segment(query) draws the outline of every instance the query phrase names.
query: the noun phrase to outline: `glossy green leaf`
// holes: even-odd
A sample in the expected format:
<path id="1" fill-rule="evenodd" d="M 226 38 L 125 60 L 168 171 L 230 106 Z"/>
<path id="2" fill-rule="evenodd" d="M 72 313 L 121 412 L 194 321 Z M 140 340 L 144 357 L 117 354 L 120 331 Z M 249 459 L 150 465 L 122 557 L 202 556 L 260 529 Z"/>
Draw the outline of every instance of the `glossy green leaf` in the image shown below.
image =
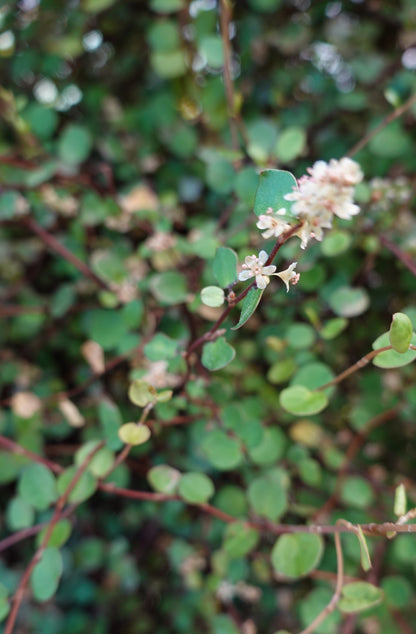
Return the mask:
<path id="1" fill-rule="evenodd" d="M 96 309 L 87 312 L 84 316 L 84 327 L 88 337 L 99 344 L 105 350 L 111 350 L 115 348 L 126 334 L 128 329 L 119 310 L 114 309 L 112 310 L 104 309 Z"/>
<path id="2" fill-rule="evenodd" d="M 368 481 L 364 478 L 359 476 L 348 476 L 343 482 L 340 496 L 343 502 L 349 507 L 353 507 L 365 509 L 369 507 L 374 500 L 374 493 L 372 488 Z"/>
<path id="3" fill-rule="evenodd" d="M 285 534 L 280 536 L 277 540 L 274 546 L 271 554 L 271 558 L 274 569 L 279 573 L 288 577 L 294 578 L 298 578 L 306 575 L 318 566 L 323 553 L 323 541 L 321 536 L 316 534 L 300 533 L 295 534 Z"/>
<path id="4" fill-rule="evenodd" d="M 214 35 L 209 35 L 201 39 L 199 50 L 200 54 L 206 59 L 208 65 L 214 68 L 221 68 L 224 62 L 223 49 L 222 41 L 220 36 Z"/>
<path id="5" fill-rule="evenodd" d="M 211 371 L 219 370 L 229 364 L 235 358 L 235 350 L 231 345 L 227 343 L 224 337 L 220 337 L 214 341 L 206 343 L 203 348 L 201 360 L 204 367 Z"/>
<path id="6" fill-rule="evenodd" d="M 285 389 L 280 393 L 279 400 L 281 406 L 287 411 L 295 415 L 312 415 L 320 412 L 328 405 L 328 398 L 323 392 L 317 391 L 312 391 L 302 385 L 295 385 Z"/>
<path id="7" fill-rule="evenodd" d="M 259 540 L 259 535 L 258 531 L 250 527 L 244 522 L 235 522 L 228 525 L 225 531 L 223 548 L 229 557 L 234 558 L 238 558 L 243 557 L 253 550 L 256 546 Z"/>
<path id="8" fill-rule="evenodd" d="M 348 249 L 352 242 L 352 238 L 351 234 L 346 231 L 334 230 L 329 233 L 321 243 L 321 250 L 323 254 L 328 257 L 334 257 L 339 255 L 344 252 Z"/>
<path id="9" fill-rule="evenodd" d="M 364 571 L 368 571 L 372 566 L 369 552 L 365 535 L 364 534 L 360 525 L 357 525 L 357 537 L 359 542 L 360 548 L 361 565 Z"/>
<path id="10" fill-rule="evenodd" d="M 412 323 L 408 316 L 403 313 L 395 313 L 393 316 L 389 332 L 389 340 L 395 351 L 402 354 L 408 351 L 411 341 L 413 332 Z"/>
<path id="11" fill-rule="evenodd" d="M 213 273 L 220 287 L 225 288 L 234 283 L 237 279 L 237 264 L 238 260 L 237 255 L 234 250 L 224 247 L 219 247 L 216 251 L 213 263 Z"/>
<path id="12" fill-rule="evenodd" d="M 253 287 L 248 292 L 246 296 L 243 300 L 241 308 L 240 318 L 237 324 L 231 328 L 232 330 L 236 330 L 242 327 L 254 313 L 261 299 L 264 290 Z"/>
<path id="13" fill-rule="evenodd" d="M 289 171 L 268 169 L 262 171 L 260 174 L 258 187 L 256 193 L 254 207 L 254 211 L 257 216 L 265 214 L 270 207 L 275 211 L 277 211 L 282 208 L 290 209 L 290 203 L 284 199 L 285 195 L 292 192 L 294 188 L 297 188 L 297 182 L 294 176 Z"/>
<path id="14" fill-rule="evenodd" d="M 187 502 L 191 504 L 204 504 L 211 498 L 214 493 L 214 485 L 209 477 L 202 473 L 197 472 L 193 473 L 191 472 L 183 475 L 180 479 L 178 489 L 179 495 Z"/>
<path id="15" fill-rule="evenodd" d="M 50 547 L 45 549 L 40 560 L 35 566 L 30 578 L 30 583 L 34 597 L 38 601 L 43 602 L 49 600 L 56 592 L 63 569 L 62 558 L 58 549 Z"/>
<path id="16" fill-rule="evenodd" d="M 342 596 L 338 604 L 340 610 L 345 613 L 351 613 L 360 612 L 379 604 L 383 599 L 384 595 L 381 589 L 367 582 L 361 581 L 345 584 L 342 590 Z"/>
<path id="17" fill-rule="evenodd" d="M 200 294 L 202 303 L 210 307 L 219 307 L 223 305 L 225 298 L 224 290 L 222 288 L 215 286 L 207 286 L 201 290 Z"/>
<path id="18" fill-rule="evenodd" d="M 175 493 L 182 474 L 176 469 L 167 465 L 158 465 L 151 468 L 147 473 L 147 479 L 154 490 L 158 492 L 170 494 Z"/>
<path id="19" fill-rule="evenodd" d="M 348 320 L 342 317 L 339 317 L 328 320 L 322 327 L 320 331 L 321 337 L 326 340 L 331 340 L 338 336 L 348 325 Z"/>
<path id="20" fill-rule="evenodd" d="M 413 362 L 416 357 L 416 350 L 408 350 L 407 352 L 401 353 L 394 350 L 389 350 L 382 352 L 375 357 L 372 362 L 377 367 L 386 369 L 402 367 Z M 372 347 L 375 350 L 390 345 L 389 331 L 380 336 L 373 342 Z M 416 345 L 416 335 L 414 332 L 411 339 L 411 344 Z"/>
<path id="21" fill-rule="evenodd" d="M 54 476 L 48 467 L 42 464 L 36 463 L 28 464 L 23 470 L 19 482 L 18 488 L 19 496 L 26 502 L 38 510 L 43 510 L 49 507 L 57 498 L 57 490 Z"/>

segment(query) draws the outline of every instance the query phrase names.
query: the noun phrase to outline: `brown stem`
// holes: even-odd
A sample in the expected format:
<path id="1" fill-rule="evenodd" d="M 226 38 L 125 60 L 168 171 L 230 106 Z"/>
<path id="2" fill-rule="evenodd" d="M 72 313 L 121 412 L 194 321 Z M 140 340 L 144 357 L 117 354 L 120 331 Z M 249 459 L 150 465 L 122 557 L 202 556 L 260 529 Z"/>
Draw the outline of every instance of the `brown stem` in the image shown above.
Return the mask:
<path id="1" fill-rule="evenodd" d="M 335 534 L 334 536 L 337 560 L 337 580 L 334 594 L 328 604 L 317 616 L 310 625 L 303 630 L 300 634 L 310 634 L 316 630 L 316 629 L 328 615 L 334 611 L 341 597 L 342 588 L 343 586 L 344 576 L 343 557 L 341 543 L 341 539 L 339 534 Z"/>
<path id="2" fill-rule="evenodd" d="M 365 135 L 360 141 L 353 146 L 346 156 L 351 157 L 358 153 L 362 149 L 380 132 L 389 124 L 400 117 L 416 103 L 416 94 L 414 94 L 403 104 L 387 115 L 378 126 Z"/>
<path id="3" fill-rule="evenodd" d="M 35 535 L 45 528 L 49 524 L 46 522 L 40 523 L 25 529 L 23 529 L 4 539 L 0 541 L 0 552 L 1 552 L 16 544 L 25 539 Z M 63 519 L 67 517 L 72 514 L 76 507 L 75 505 L 71 505 L 61 514 L 60 519 Z"/>
<path id="4" fill-rule="evenodd" d="M 102 289 L 107 290 L 111 290 L 105 281 L 93 272 L 88 265 L 83 262 L 68 249 L 57 240 L 54 236 L 50 234 L 34 220 L 29 216 L 22 217 L 22 222 L 34 233 L 42 240 L 47 247 L 59 255 L 72 265 L 87 278 L 91 280 Z"/>
<path id="5" fill-rule="evenodd" d="M 100 442 L 86 457 L 82 463 L 77 469 L 67 488 L 57 501 L 54 512 L 41 543 L 32 558 L 23 575 L 12 599 L 12 608 L 9 614 L 5 627 L 4 634 L 12 634 L 18 613 L 25 591 L 27 585 L 34 568 L 41 558 L 46 548 L 54 528 L 61 517 L 63 509 L 71 493 L 79 481 L 82 475 L 86 470 L 93 456 L 104 446 L 105 442 Z"/>
<path id="6" fill-rule="evenodd" d="M 325 384 L 316 389 L 318 390 L 323 390 L 339 383 L 352 374 L 364 367 L 375 357 L 382 352 L 393 349 L 391 345 L 389 345 L 372 351 L 368 353 L 360 359 L 354 364 L 341 373 L 336 377 L 332 380 Z"/>
<path id="7" fill-rule="evenodd" d="M 238 131 L 235 113 L 235 99 L 232 79 L 231 74 L 231 45 L 229 35 L 229 28 L 232 17 L 232 8 L 229 0 L 220 0 L 220 26 L 223 49 L 224 62 L 223 69 L 223 75 L 227 105 L 230 127 L 232 146 L 235 151 L 239 149 Z"/>

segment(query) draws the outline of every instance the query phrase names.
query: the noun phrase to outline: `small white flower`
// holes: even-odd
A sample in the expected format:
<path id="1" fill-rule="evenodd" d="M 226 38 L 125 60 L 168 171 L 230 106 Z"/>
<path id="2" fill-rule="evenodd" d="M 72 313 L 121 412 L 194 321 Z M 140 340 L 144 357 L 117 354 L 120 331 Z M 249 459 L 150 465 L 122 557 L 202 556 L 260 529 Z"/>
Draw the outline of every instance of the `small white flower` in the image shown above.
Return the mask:
<path id="1" fill-rule="evenodd" d="M 262 249 L 257 257 L 256 255 L 247 256 L 244 263 L 242 265 L 242 270 L 239 274 L 238 278 L 241 282 L 249 279 L 255 276 L 257 287 L 260 289 L 265 289 L 268 284 L 269 284 L 270 280 L 269 276 L 273 274 L 276 270 L 276 266 L 272 265 L 264 266 L 268 258 L 268 254 Z"/>
<path id="2" fill-rule="evenodd" d="M 286 270 L 273 274 L 281 278 L 286 286 L 288 292 L 289 290 L 289 282 L 294 285 L 298 282 L 300 278 L 300 274 L 296 273 L 295 268 L 298 262 L 294 262 Z"/>
<path id="3" fill-rule="evenodd" d="M 283 233 L 290 229 L 291 227 L 284 219 L 280 217 L 286 213 L 286 208 L 280 208 L 277 212 L 273 212 L 272 208 L 268 208 L 265 214 L 261 214 L 256 225 L 260 230 L 265 230 L 262 234 L 262 238 L 268 239 L 272 237 L 279 237 Z"/>

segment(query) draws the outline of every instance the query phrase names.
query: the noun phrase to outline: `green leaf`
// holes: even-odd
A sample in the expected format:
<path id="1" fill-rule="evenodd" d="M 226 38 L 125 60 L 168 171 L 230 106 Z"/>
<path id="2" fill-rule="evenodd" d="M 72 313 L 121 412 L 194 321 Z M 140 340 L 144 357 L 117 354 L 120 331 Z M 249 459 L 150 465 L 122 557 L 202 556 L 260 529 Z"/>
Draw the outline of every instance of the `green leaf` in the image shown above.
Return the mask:
<path id="1" fill-rule="evenodd" d="M 180 9 L 184 8 L 185 4 L 185 0 L 151 0 L 150 5 L 151 9 L 156 12 L 163 13 L 167 13 L 179 11 Z"/>
<path id="2" fill-rule="evenodd" d="M 253 462 L 256 464 L 264 466 L 276 464 L 277 460 L 281 458 L 287 445 L 286 437 L 282 430 L 278 428 L 266 428 L 264 431 L 262 441 L 249 449 L 249 455 Z"/>
<path id="3" fill-rule="evenodd" d="M 151 64 L 156 74 L 163 79 L 172 79 L 184 75 L 187 69 L 185 51 L 182 49 L 178 49 L 168 52 L 155 52 L 150 55 Z"/>
<path id="4" fill-rule="evenodd" d="M 118 436 L 118 430 L 123 421 L 119 410 L 117 406 L 109 400 L 104 398 L 100 400 L 98 408 L 98 416 L 107 446 L 112 450 L 115 451 L 119 450 L 122 446 L 122 442 Z"/>
<path id="5" fill-rule="evenodd" d="M 219 370 L 229 364 L 235 358 L 235 351 L 233 347 L 227 343 L 224 337 L 220 337 L 213 342 L 209 342 L 204 345 L 201 359 L 202 363 L 208 370 L 213 371 Z"/>
<path id="6" fill-rule="evenodd" d="M 328 340 L 334 339 L 336 337 L 346 328 L 348 324 L 348 320 L 342 317 L 338 317 L 329 320 L 324 324 L 320 331 L 320 335 L 323 339 Z"/>
<path id="7" fill-rule="evenodd" d="M 157 333 L 144 347 L 144 353 L 149 360 L 155 362 L 155 361 L 168 360 L 173 358 L 176 356 L 178 349 L 178 342 L 163 333 Z"/>
<path id="8" fill-rule="evenodd" d="M 179 482 L 179 486 L 178 491 L 180 496 L 187 502 L 191 504 L 204 504 L 211 498 L 214 493 L 214 485 L 209 477 L 202 473 L 192 472 L 183 474 Z"/>
<path id="9" fill-rule="evenodd" d="M 30 504 L 38 510 L 44 510 L 50 506 L 57 498 L 57 490 L 54 475 L 45 465 L 37 463 L 32 463 L 24 468 L 19 481 L 18 490 L 19 494 L 23 500 Z"/>
<path id="10" fill-rule="evenodd" d="M 342 317 L 354 317 L 359 315 L 366 311 L 369 306 L 370 302 L 369 296 L 366 290 L 362 288 L 354 288 L 345 286 L 339 288 L 331 294 L 328 301 L 333 311 L 338 315 Z"/>
<path id="11" fill-rule="evenodd" d="M 305 363 L 292 378 L 290 384 L 291 386 L 298 385 L 302 385 L 310 390 L 314 390 L 331 381 L 335 376 L 330 367 L 323 363 L 319 362 Z M 329 396 L 334 389 L 334 387 L 329 387 L 324 392 Z"/>
<path id="12" fill-rule="evenodd" d="M 121 426 L 118 433 L 121 440 L 126 444 L 133 445 L 133 446 L 140 445 L 146 443 L 149 439 L 151 435 L 150 429 L 146 425 L 138 424 L 133 422 L 129 422 Z"/>
<path id="13" fill-rule="evenodd" d="M 202 439 L 201 448 L 208 461 L 216 468 L 224 471 L 233 469 L 241 463 L 243 457 L 241 445 L 236 439 L 229 437 L 223 430 L 215 429 L 210 432 Z"/>
<path id="14" fill-rule="evenodd" d="M 84 317 L 84 328 L 88 337 L 99 344 L 105 351 L 114 349 L 128 332 L 128 328 L 120 311 L 116 309 L 111 310 L 105 309 L 96 309 L 87 312 Z"/>
<path id="15" fill-rule="evenodd" d="M 276 469 L 264 475 L 256 478 L 250 483 L 248 490 L 248 498 L 253 511 L 260 516 L 265 517 L 273 521 L 275 521 L 283 515 L 287 509 L 288 504 L 287 495 L 288 478 L 286 472 Z"/>
<path id="16" fill-rule="evenodd" d="M 332 257 L 337 256 L 344 252 L 348 249 L 352 242 L 352 237 L 350 233 L 345 231 L 337 230 L 339 231 L 333 231 L 327 235 L 321 244 L 321 251 L 324 255 L 328 257 Z"/>
<path id="17" fill-rule="evenodd" d="M 11 499 L 7 506 L 6 515 L 6 521 L 9 528 L 13 531 L 17 531 L 31 526 L 34 522 L 34 515 L 35 517 L 34 507 L 27 501 L 20 497 L 16 497 Z"/>
<path id="18" fill-rule="evenodd" d="M 364 534 L 360 525 L 357 525 L 357 537 L 359 542 L 360 548 L 361 565 L 364 571 L 368 571 L 372 566 L 366 539 Z"/>
<path id="19" fill-rule="evenodd" d="M 349 613 L 359 612 L 370 608 L 378 604 L 383 600 L 384 594 L 381 589 L 367 582 L 361 581 L 345 584 L 342 590 L 342 597 L 337 605 L 342 612 Z"/>
<path id="20" fill-rule="evenodd" d="M 223 305 L 225 297 L 224 291 L 222 288 L 215 286 L 207 286 L 201 290 L 200 294 L 202 303 L 210 307 L 219 307 Z"/>
<path id="21" fill-rule="evenodd" d="M 249 527 L 244 521 L 238 521 L 228 525 L 225 532 L 223 548 L 229 557 L 234 558 L 238 558 L 243 557 L 256 547 L 259 540 L 259 536 L 258 531 Z"/>
<path id="22" fill-rule="evenodd" d="M 97 486 L 97 482 L 93 475 L 88 470 L 82 473 L 80 478 L 71 492 L 68 499 L 68 503 L 81 503 L 90 497 L 95 493 Z M 77 471 L 77 467 L 73 466 L 64 470 L 59 476 L 57 482 L 58 494 L 63 495 L 70 485 Z"/>
<path id="23" fill-rule="evenodd" d="M 128 396 L 131 402 L 136 405 L 140 407 L 144 407 L 149 404 L 157 402 L 157 394 L 155 389 L 150 385 L 146 382 L 139 379 L 135 379 L 130 385 L 128 392 Z"/>
<path id="24" fill-rule="evenodd" d="M 172 305 L 179 304 L 185 301 L 187 296 L 186 282 L 185 278 L 182 274 L 175 271 L 170 271 L 158 274 L 153 276 L 150 282 L 150 287 L 152 292 L 156 299 L 164 305 Z"/>
<path id="25" fill-rule="evenodd" d="M 289 345 L 296 350 L 301 349 L 308 348 L 312 346 L 314 342 L 316 337 L 315 330 L 308 324 L 298 323 L 294 323 L 289 326 L 286 333 L 286 337 Z"/>
<path id="26" fill-rule="evenodd" d="M 238 260 L 237 255 L 234 250 L 224 247 L 218 247 L 216 251 L 213 263 L 213 273 L 220 287 L 225 288 L 234 283 L 237 279 L 237 264 Z"/>
<path id="27" fill-rule="evenodd" d="M 407 352 L 401 353 L 394 350 L 387 350 L 377 355 L 372 361 L 375 366 L 385 369 L 396 368 L 410 364 L 416 357 L 416 350 L 408 350 Z M 373 342 L 372 347 L 375 350 L 390 345 L 389 331 L 380 336 Z M 416 345 L 416 335 L 414 332 L 411 339 L 411 344 Z"/>
<path id="28" fill-rule="evenodd" d="M 90 153 L 92 146 L 92 137 L 88 128 L 77 124 L 69 124 L 64 130 L 60 137 L 58 147 L 58 154 L 62 161 L 71 165 L 77 165 L 87 159 Z"/>
<path id="29" fill-rule="evenodd" d="M 343 483 L 340 496 L 343 502 L 348 506 L 365 509 L 374 501 L 374 493 L 372 488 L 368 481 L 364 478 L 359 476 L 348 476 Z"/>
<path id="30" fill-rule="evenodd" d="M 224 62 L 223 49 L 221 37 L 216 35 L 207 35 L 201 39 L 199 50 L 200 54 L 206 59 L 208 65 L 214 68 L 221 68 Z"/>
<path id="31" fill-rule="evenodd" d="M 394 507 L 394 514 L 399 517 L 406 514 L 407 506 L 407 499 L 405 485 L 402 483 L 397 486 L 395 490 Z"/>
<path id="32" fill-rule="evenodd" d="M 111 468 L 114 462 L 114 453 L 107 447 L 103 447 L 102 449 L 98 450 L 90 460 L 88 466 L 88 470 L 95 476 L 99 478 L 105 475 Z M 82 445 L 75 454 L 75 465 L 80 466 L 87 457 L 99 443 L 99 441 L 92 440 Z"/>
<path id="33" fill-rule="evenodd" d="M 320 412 L 328 405 L 328 398 L 323 392 L 311 391 L 302 385 L 295 385 L 285 389 L 280 393 L 279 400 L 281 406 L 287 411 L 295 415 L 312 415 Z"/>
<path id="34" fill-rule="evenodd" d="M 276 154 L 282 163 L 286 163 L 291 161 L 299 156 L 304 152 L 306 144 L 306 134 L 304 129 L 300 127 L 294 126 L 285 129 L 279 136 L 276 146 Z"/>
<path id="35" fill-rule="evenodd" d="M 403 313 L 394 313 L 389 332 L 389 340 L 395 351 L 402 354 L 408 351 L 411 341 L 413 332 L 412 323 L 408 316 Z"/>
<path id="36" fill-rule="evenodd" d="M 17 212 L 17 208 L 19 197 L 18 192 L 14 191 L 7 191 L 0 194 L 0 220 L 12 220 Z"/>
<path id="37" fill-rule="evenodd" d="M 230 329 L 235 330 L 241 328 L 245 324 L 255 311 L 261 299 L 262 294 L 264 290 L 253 287 L 249 291 L 244 299 L 242 304 L 240 318 L 237 324 Z"/>
<path id="38" fill-rule="evenodd" d="M 208 163 L 206 170 L 206 181 L 209 187 L 215 192 L 219 194 L 228 194 L 233 190 L 235 181 L 236 174 L 233 166 L 229 161 L 223 160 L 218 160 Z"/>
<path id="39" fill-rule="evenodd" d="M 298 578 L 306 575 L 318 566 L 323 553 L 323 542 L 322 537 L 316 534 L 299 533 L 281 535 L 277 540 L 273 548 L 271 555 L 272 564 L 276 572 L 292 578 Z"/>
<path id="40" fill-rule="evenodd" d="M 273 211 L 277 211 L 282 208 L 290 209 L 290 203 L 284 199 L 285 195 L 292 192 L 294 188 L 297 188 L 297 182 L 294 176 L 289 171 L 268 169 L 261 172 L 259 178 L 259 182 L 256 193 L 254 207 L 254 211 L 257 216 L 266 213 L 270 207 Z"/>
<path id="41" fill-rule="evenodd" d="M 68 539 L 71 533 L 72 527 L 71 523 L 68 519 L 63 519 L 58 522 L 54 527 L 47 543 L 47 546 L 56 548 L 60 548 Z M 36 537 L 36 544 L 38 548 L 40 546 L 49 527 L 45 526 Z"/>
<path id="42" fill-rule="evenodd" d="M 149 470 L 146 477 L 154 490 L 158 492 L 170 494 L 175 493 L 182 474 L 176 469 L 167 465 L 157 465 Z"/>
<path id="43" fill-rule="evenodd" d="M 52 547 L 46 548 L 42 554 L 40 561 L 35 566 L 31 575 L 30 582 L 34 597 L 38 601 L 43 602 L 51 598 L 56 592 L 63 569 L 62 558 L 58 549 Z"/>
<path id="44" fill-rule="evenodd" d="M 412 603 L 414 593 L 412 585 L 405 577 L 392 575 L 384 578 L 381 582 L 382 589 L 385 595 L 386 603 L 396 608 L 403 608 Z"/>

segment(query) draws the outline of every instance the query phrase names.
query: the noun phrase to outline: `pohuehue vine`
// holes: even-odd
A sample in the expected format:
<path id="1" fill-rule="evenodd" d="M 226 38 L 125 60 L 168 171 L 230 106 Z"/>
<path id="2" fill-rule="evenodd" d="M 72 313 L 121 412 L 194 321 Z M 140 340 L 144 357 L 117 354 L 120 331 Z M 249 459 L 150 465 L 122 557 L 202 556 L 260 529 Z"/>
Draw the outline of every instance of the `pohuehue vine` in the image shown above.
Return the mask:
<path id="1" fill-rule="evenodd" d="M 413 473 L 416 338 L 414 181 L 415 51 L 409 39 L 413 24 L 412 3 L 317 3 L 275 0 L 220 1 L 153 0 L 139 5 L 102 0 L 56 5 L 45 0 L 0 8 L 0 50 L 5 82 L 0 91 L 0 259 L 1 265 L 0 464 L 3 504 L 0 544 L 0 616 L 5 632 L 81 633 L 134 632 L 207 632 L 215 634 L 407 633 L 416 612 L 412 589 L 416 559 L 416 491 Z"/>

